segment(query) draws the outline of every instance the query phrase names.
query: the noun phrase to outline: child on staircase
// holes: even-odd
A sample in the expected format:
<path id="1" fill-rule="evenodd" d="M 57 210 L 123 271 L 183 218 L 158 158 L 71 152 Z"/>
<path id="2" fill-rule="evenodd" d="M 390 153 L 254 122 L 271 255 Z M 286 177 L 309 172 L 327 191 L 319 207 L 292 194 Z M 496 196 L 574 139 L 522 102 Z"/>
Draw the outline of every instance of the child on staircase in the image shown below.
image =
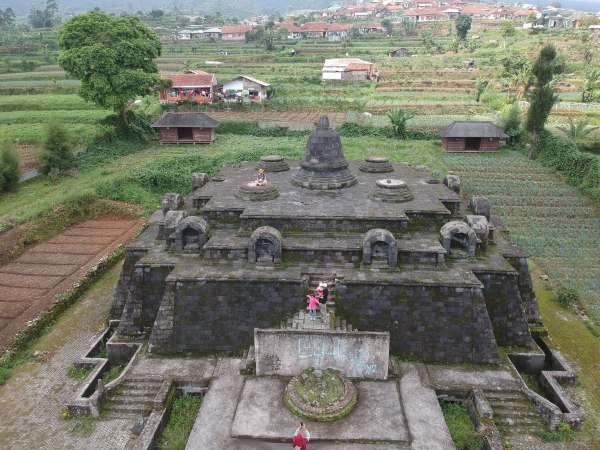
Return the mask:
<path id="1" fill-rule="evenodd" d="M 310 320 L 316 320 L 316 313 L 319 303 L 316 297 L 315 297 L 311 295 L 307 295 L 308 308 L 309 312 Z"/>

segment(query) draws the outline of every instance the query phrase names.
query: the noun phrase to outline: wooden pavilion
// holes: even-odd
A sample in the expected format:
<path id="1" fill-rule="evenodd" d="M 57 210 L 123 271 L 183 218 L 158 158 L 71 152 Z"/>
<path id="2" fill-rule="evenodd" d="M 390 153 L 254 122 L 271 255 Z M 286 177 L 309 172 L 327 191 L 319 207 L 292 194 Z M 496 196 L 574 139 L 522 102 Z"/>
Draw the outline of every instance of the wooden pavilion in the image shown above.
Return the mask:
<path id="1" fill-rule="evenodd" d="M 456 121 L 439 131 L 442 138 L 442 146 L 446 152 L 486 152 L 499 150 L 500 142 L 509 136 L 491 122 L 487 121 L 483 122 Z"/>
<path id="2" fill-rule="evenodd" d="M 177 113 L 171 112 L 167 112 L 157 121 L 151 126 L 158 129 L 160 134 L 160 143 L 173 143 L 177 144 L 182 143 L 188 144 L 205 143 L 209 143 L 213 142 L 216 136 L 215 129 L 219 124 L 216 120 L 202 113 L 196 112 Z"/>

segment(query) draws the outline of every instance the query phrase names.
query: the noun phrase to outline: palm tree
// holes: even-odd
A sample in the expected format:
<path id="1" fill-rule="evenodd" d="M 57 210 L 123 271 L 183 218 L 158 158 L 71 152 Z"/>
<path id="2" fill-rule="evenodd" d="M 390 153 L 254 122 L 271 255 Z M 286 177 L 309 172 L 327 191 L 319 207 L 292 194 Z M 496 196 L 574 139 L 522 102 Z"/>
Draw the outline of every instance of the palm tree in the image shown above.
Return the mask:
<path id="1" fill-rule="evenodd" d="M 577 122 L 571 117 L 569 117 L 569 126 L 562 125 L 558 125 L 557 128 L 563 132 L 568 138 L 577 143 L 582 141 L 592 132 L 600 127 L 596 126 L 589 126 L 589 120 L 587 119 L 581 120 Z"/>

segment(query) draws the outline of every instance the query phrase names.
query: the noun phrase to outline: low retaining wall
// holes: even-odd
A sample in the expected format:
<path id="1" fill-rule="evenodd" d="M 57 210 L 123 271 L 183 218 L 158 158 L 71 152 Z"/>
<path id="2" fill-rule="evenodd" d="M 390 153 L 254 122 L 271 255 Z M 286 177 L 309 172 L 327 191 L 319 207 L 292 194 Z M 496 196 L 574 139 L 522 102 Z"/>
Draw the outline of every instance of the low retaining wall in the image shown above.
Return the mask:
<path id="1" fill-rule="evenodd" d="M 310 367 L 321 369 L 332 368 L 340 371 L 349 377 L 376 379 L 387 379 L 388 373 L 390 336 L 388 332 L 361 332 L 271 329 L 255 329 L 254 333 L 256 368 L 256 375 L 274 375 L 293 376 Z"/>

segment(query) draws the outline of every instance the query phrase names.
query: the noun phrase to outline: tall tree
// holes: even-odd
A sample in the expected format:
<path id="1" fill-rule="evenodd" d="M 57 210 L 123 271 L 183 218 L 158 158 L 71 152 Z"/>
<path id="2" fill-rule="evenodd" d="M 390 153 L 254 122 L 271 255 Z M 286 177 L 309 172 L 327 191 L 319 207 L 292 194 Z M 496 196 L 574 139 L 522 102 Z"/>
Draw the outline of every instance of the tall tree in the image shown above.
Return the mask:
<path id="1" fill-rule="evenodd" d="M 160 40 L 156 34 L 136 17 L 114 17 L 98 12 L 91 12 L 73 17 L 58 32 L 58 42 L 62 50 L 58 60 L 59 65 L 70 75 L 82 81 L 79 96 L 103 107 L 112 109 L 119 113 L 125 125 L 128 126 L 126 111 L 128 103 L 137 96 L 149 94 L 155 88 L 164 84 L 159 75 L 154 59 L 160 56 L 162 47 Z"/>
<path id="2" fill-rule="evenodd" d="M 459 14 L 455 21 L 455 26 L 457 34 L 461 40 L 466 39 L 467 33 L 471 29 L 472 19 L 471 17 L 467 15 Z"/>
<path id="3" fill-rule="evenodd" d="M 51 27 L 58 24 L 60 20 L 59 13 L 59 9 L 56 0 L 47 0 L 46 7 L 44 11 L 45 21 L 45 27 Z"/>
<path id="4" fill-rule="evenodd" d="M 555 60 L 557 55 L 555 47 L 551 44 L 547 44 L 542 49 L 532 68 L 531 75 L 527 88 L 527 92 L 530 105 L 527 116 L 526 126 L 528 131 L 531 133 L 533 141 L 537 140 L 537 137 L 544 128 L 547 119 L 555 102 L 558 98 L 551 83 L 553 78 L 555 67 Z M 531 145 L 528 157 L 533 158 L 534 145 Z"/>
<path id="5" fill-rule="evenodd" d="M 381 20 L 381 24 L 389 36 L 392 36 L 393 32 L 393 25 L 392 21 L 388 18 L 384 18 L 386 19 Z"/>

